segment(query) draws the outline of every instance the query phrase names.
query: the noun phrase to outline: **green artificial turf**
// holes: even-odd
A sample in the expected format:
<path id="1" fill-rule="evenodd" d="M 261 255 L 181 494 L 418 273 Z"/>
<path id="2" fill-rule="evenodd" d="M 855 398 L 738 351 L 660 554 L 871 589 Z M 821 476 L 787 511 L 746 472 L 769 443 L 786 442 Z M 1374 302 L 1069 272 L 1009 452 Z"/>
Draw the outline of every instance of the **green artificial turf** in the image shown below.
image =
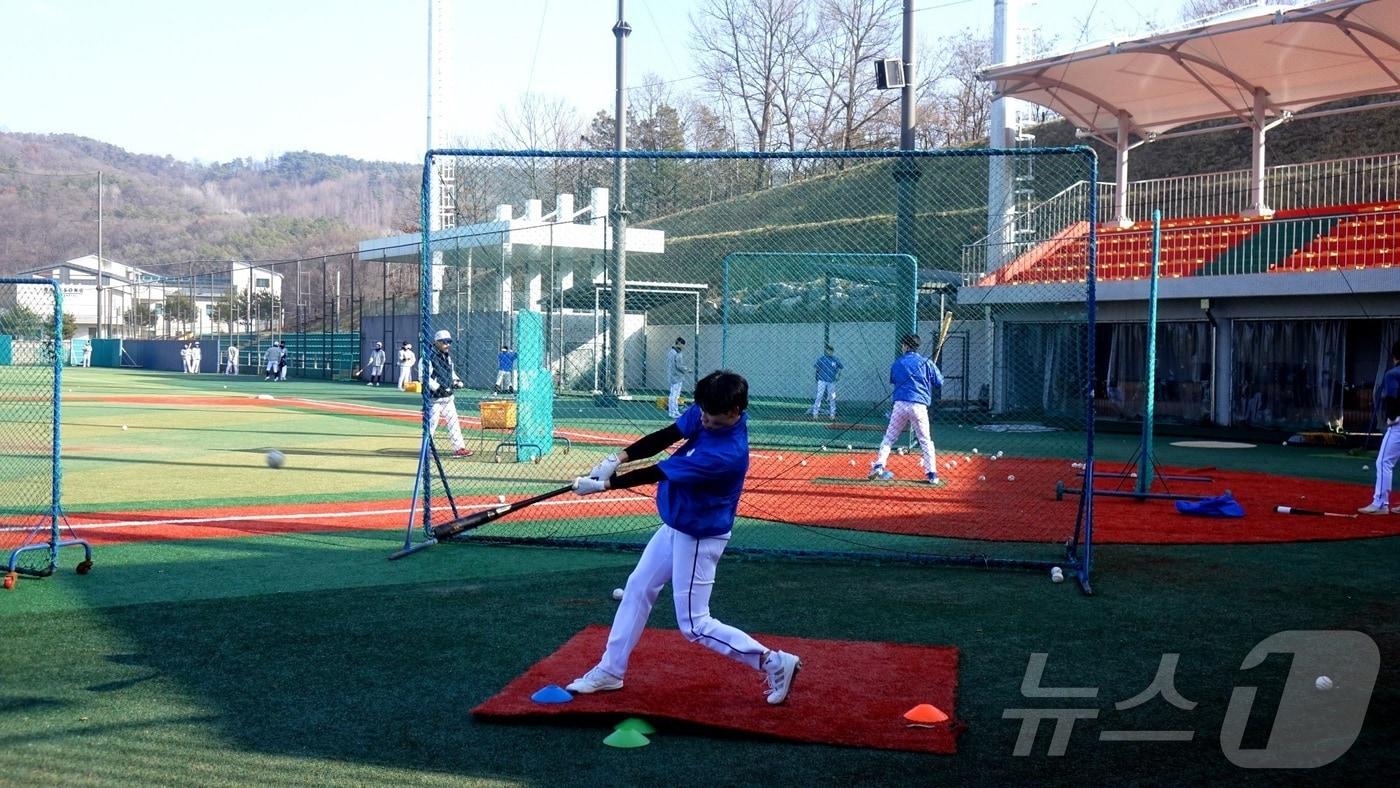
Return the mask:
<path id="1" fill-rule="evenodd" d="M 448 543 L 390 563 L 404 533 L 397 529 L 99 545 L 92 575 L 73 575 L 78 550 L 64 551 L 60 574 L 0 593 L 0 783 L 68 785 L 419 784 L 634 785 L 1019 784 L 1380 783 L 1396 769 L 1398 621 L 1393 583 L 1400 539 L 1247 546 L 1110 546 L 1096 550 L 1094 598 L 1036 572 L 953 569 L 870 562 L 802 562 L 732 556 L 722 563 L 713 607 L 718 617 L 757 633 L 958 646 L 962 651 L 957 716 L 969 726 L 954 757 L 804 745 L 687 730 L 664 723 L 648 748 L 620 752 L 601 745 L 608 729 L 584 723 L 491 725 L 475 723 L 467 712 L 583 627 L 608 622 L 636 553 Z M 71 512 L 202 507 L 408 497 L 417 456 L 414 422 L 229 402 L 203 408 L 74 400 L 65 404 L 65 502 Z M 1284 654 L 1246 672 L 1239 664 L 1256 642 L 1289 629 L 1358 629 L 1381 646 L 1382 670 L 1360 740 L 1334 765 L 1307 772 L 1243 771 L 1221 753 L 1220 726 L 1234 686 L 1261 687 L 1245 744 L 1262 748 L 1289 663 Z M 115 370 L 65 371 L 64 389 L 81 394 L 264 393 L 414 410 L 417 400 L 396 391 L 325 382 L 279 384 Z M 1336 450 L 1267 446 L 1237 452 L 1183 449 L 1158 439 L 1161 462 L 1369 482 L 1368 458 L 1335 457 Z M 537 465 L 470 460 L 458 466 L 467 491 L 535 490 L 590 463 L 609 447 L 581 442 Z M 1044 722 L 1031 757 L 1013 757 L 1020 721 L 1002 717 L 1005 709 L 1087 707 L 1100 716 L 1076 724 L 1065 758 L 1046 757 L 1051 722 Z M 560 398 L 557 423 L 566 428 L 636 434 L 666 423 L 650 405 L 600 409 L 589 400 Z M 500 533 L 617 534 L 637 543 L 656 522 L 650 514 L 557 521 L 528 522 Z M 735 541 L 837 549 L 856 535 L 744 521 Z M 1180 653 L 1175 687 L 1198 706 L 1187 713 L 1158 699 L 1128 711 L 1113 706 L 1149 686 L 1163 653 Z M 1100 687 L 1093 701 L 1023 698 L 1019 687 L 1032 653 L 1049 654 L 1043 686 Z M 795 418 L 755 418 L 756 431 L 769 445 L 808 448 L 827 428 Z M 998 435 L 934 422 L 941 449 L 991 449 Z M 1188 743 L 1099 742 L 1101 730 L 1195 730 Z M 1049 432 L 1027 446 L 1071 458 L 1083 435 Z M 1127 459 L 1133 436 L 1100 436 L 1101 455 Z M 908 550 L 916 539 L 863 534 L 860 544 Z M 287 468 L 271 473 L 261 461 L 269 445 L 287 453 Z M 669 602 L 662 600 L 650 624 L 673 626 Z M 839 704 L 840 688 L 799 684 L 795 691 L 825 692 Z M 851 444 L 867 447 L 880 433 L 860 430 Z M 757 676 L 753 693 L 733 702 L 762 704 Z M 912 691 L 900 704 L 925 702 Z"/>
<path id="2" fill-rule="evenodd" d="M 18 784 L 233 784 L 303 782 L 337 785 L 453 781 L 539 785 L 720 784 L 921 784 L 947 780 L 985 784 L 1191 784 L 1227 780 L 1256 785 L 1297 778 L 1334 784 L 1378 783 L 1400 763 L 1395 749 L 1397 604 L 1389 585 L 1400 540 L 1256 547 L 1118 548 L 1101 551 L 1099 594 L 1090 599 L 1039 574 L 871 565 L 725 560 L 713 604 L 719 617 L 753 631 L 813 637 L 957 645 L 962 652 L 957 714 L 969 727 L 953 757 L 782 743 L 661 726 L 650 747 L 623 753 L 601 745 L 608 729 L 589 724 L 480 724 L 466 712 L 587 624 L 607 623 L 614 607 L 608 591 L 624 582 L 632 554 L 444 544 L 395 563 L 384 560 L 397 535 L 367 532 L 103 547 L 92 575 L 30 580 L 0 599 L 0 773 Z M 1238 666 L 1255 642 L 1286 629 L 1361 629 L 1380 643 L 1384 668 L 1359 742 L 1336 764 L 1304 774 L 1238 770 L 1221 755 L 1218 730 L 1234 685 L 1263 685 L 1253 745 L 1261 746 L 1288 661 L 1274 659 L 1247 673 Z M 1012 757 L 1020 722 L 1001 717 L 1007 707 L 1098 707 L 1099 719 L 1077 723 L 1065 758 L 1046 757 L 1049 729 L 1042 730 L 1033 757 Z M 1174 686 L 1198 707 L 1187 713 L 1158 700 L 1125 713 L 1111 705 L 1146 688 L 1164 652 L 1181 654 Z M 1019 689 L 1030 653 L 1049 653 L 1044 686 L 1098 686 L 1094 701 L 1024 699 Z M 1101 730 L 1197 730 L 1190 743 L 1100 743 Z M 660 604 L 650 624 L 673 626 L 669 604 Z M 839 688 L 798 685 L 794 691 L 827 691 L 839 703 Z M 758 679 L 753 692 L 734 703 L 762 703 Z"/>

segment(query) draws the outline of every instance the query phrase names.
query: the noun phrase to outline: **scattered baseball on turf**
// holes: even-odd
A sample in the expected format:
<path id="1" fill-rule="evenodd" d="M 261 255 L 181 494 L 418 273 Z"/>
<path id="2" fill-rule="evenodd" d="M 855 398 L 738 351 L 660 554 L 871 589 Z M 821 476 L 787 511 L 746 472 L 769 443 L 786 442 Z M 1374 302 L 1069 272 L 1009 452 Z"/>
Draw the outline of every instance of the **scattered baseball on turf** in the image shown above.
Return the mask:
<path id="1" fill-rule="evenodd" d="M 268 466 L 274 468 L 279 468 L 283 466 L 285 461 L 285 456 L 279 450 L 270 450 L 265 454 L 265 459 Z"/>
<path id="2" fill-rule="evenodd" d="M 951 462 L 950 460 L 950 466 L 956 468 L 958 464 L 956 460 L 952 460 Z"/>
<path id="3" fill-rule="evenodd" d="M 827 447 L 824 445 L 820 447 L 820 450 L 824 452 L 827 451 Z"/>
<path id="4" fill-rule="evenodd" d="M 807 461 L 805 460 L 801 460 L 800 462 L 800 466 L 804 466 L 804 468 L 807 464 Z"/>
<path id="5" fill-rule="evenodd" d="M 853 450 L 853 446 L 852 444 L 848 444 L 846 448 L 849 451 Z"/>
<path id="6" fill-rule="evenodd" d="M 986 476 L 984 475 L 979 475 L 978 478 L 978 482 L 982 482 L 986 481 Z"/>
<path id="7" fill-rule="evenodd" d="M 1053 583 L 1061 583 L 1064 579 L 1064 575 L 1062 569 L 1057 566 L 1051 568 L 1051 578 Z"/>
<path id="8" fill-rule="evenodd" d="M 1327 676 L 1320 676 L 1315 681 L 1315 687 L 1319 690 L 1324 691 L 1332 689 L 1334 685 L 1332 680 Z"/>
<path id="9" fill-rule="evenodd" d="M 617 601 L 621 601 L 624 596 L 624 589 L 620 588 L 614 588 L 611 595 L 613 600 Z"/>
<path id="10" fill-rule="evenodd" d="M 979 449 L 975 447 L 972 450 L 973 455 L 974 454 L 978 454 L 979 453 Z"/>
<path id="11" fill-rule="evenodd" d="M 1362 468 L 1363 471 L 1368 470 L 1369 470 L 1369 465 L 1363 465 Z"/>
<path id="12" fill-rule="evenodd" d="M 128 429 L 127 425 L 123 424 L 122 426 L 121 424 L 121 430 L 123 431 L 127 431 Z"/>
<path id="13" fill-rule="evenodd" d="M 852 459 L 851 461 L 850 459 L 850 464 L 851 466 L 855 466 L 856 465 L 856 461 Z"/>
<path id="14" fill-rule="evenodd" d="M 1016 478 L 1014 475 L 1008 475 L 1007 480 L 1010 482 L 1014 482 Z"/>
<path id="15" fill-rule="evenodd" d="M 1000 450 L 999 449 L 996 453 L 996 457 L 1001 458 L 1004 454 L 1004 452 Z"/>
<path id="16" fill-rule="evenodd" d="M 505 503 L 506 499 L 504 495 L 498 495 L 498 502 L 501 503 Z"/>
<path id="17" fill-rule="evenodd" d="M 964 462 L 970 462 L 971 460 L 971 456 L 967 455 L 966 454 L 963 458 Z"/>

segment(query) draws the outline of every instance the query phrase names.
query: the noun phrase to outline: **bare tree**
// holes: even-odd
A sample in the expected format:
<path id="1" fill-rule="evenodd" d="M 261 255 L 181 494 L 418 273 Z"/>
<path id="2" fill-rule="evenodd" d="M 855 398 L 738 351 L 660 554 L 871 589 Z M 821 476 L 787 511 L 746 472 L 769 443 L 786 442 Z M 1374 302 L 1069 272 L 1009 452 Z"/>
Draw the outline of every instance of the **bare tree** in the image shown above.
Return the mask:
<path id="1" fill-rule="evenodd" d="M 867 147 L 890 147 L 897 138 L 897 117 L 887 111 L 900 100 L 896 92 L 879 93 L 873 89 L 870 63 L 898 38 L 900 0 L 822 0 L 816 19 L 822 36 L 804 51 L 804 62 L 815 82 L 808 120 L 812 146 L 830 149 L 851 150 Z"/>
<path id="2" fill-rule="evenodd" d="M 942 38 L 930 58 L 924 61 L 932 64 L 928 79 L 920 85 L 922 100 L 916 116 L 919 128 L 915 132 L 920 141 L 940 146 L 957 146 L 975 143 L 986 138 L 993 91 L 992 84 L 981 79 L 978 73 L 989 65 L 991 60 L 991 41 L 966 29 L 960 33 Z"/>
<path id="3" fill-rule="evenodd" d="M 702 0 L 699 9 L 692 14 L 693 43 L 708 92 L 732 109 L 743 119 L 747 135 L 757 151 L 770 151 L 780 100 L 795 103 L 798 90 L 792 81 L 798 79 L 801 51 L 810 33 L 804 4 L 799 0 Z M 769 180 L 767 168 L 757 167 L 756 185 L 762 189 Z"/>
<path id="4" fill-rule="evenodd" d="M 1192 21 L 1243 8 L 1260 5 L 1283 4 L 1276 0 L 1272 2 L 1257 0 L 1183 0 L 1181 7 L 1180 15 L 1182 20 Z"/>
<path id="5" fill-rule="evenodd" d="M 521 96 L 516 106 L 512 109 L 502 108 L 499 114 L 499 143 L 502 147 L 535 150 L 566 150 L 579 148 L 584 126 L 573 106 L 562 98 L 526 93 Z M 568 162 L 564 159 L 542 159 L 531 157 L 516 160 L 526 193 L 521 197 L 536 197 L 556 194 L 571 182 Z"/>

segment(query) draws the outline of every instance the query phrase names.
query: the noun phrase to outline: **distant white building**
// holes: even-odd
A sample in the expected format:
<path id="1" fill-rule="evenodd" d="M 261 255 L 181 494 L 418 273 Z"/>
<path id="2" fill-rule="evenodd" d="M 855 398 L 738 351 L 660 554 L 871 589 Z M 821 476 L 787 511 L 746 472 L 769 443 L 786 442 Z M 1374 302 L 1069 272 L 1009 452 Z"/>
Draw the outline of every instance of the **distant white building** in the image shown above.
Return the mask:
<path id="1" fill-rule="evenodd" d="M 64 312 L 77 322 L 77 338 L 99 336 L 99 290 L 101 302 L 100 317 L 109 337 L 162 336 L 188 333 L 203 334 L 263 329 L 282 315 L 280 307 L 257 314 L 257 295 L 281 298 L 282 274 L 239 261 L 230 263 L 227 271 L 179 276 L 165 276 L 106 258 L 102 259 L 100 288 L 98 256 L 87 255 L 50 266 L 22 271 L 15 276 L 53 279 L 61 285 Z M 167 326 L 165 315 L 166 299 L 177 294 L 193 298 L 196 306 L 195 321 Z M 249 294 L 255 295 L 243 316 L 235 316 L 232 326 L 215 318 L 215 306 L 221 299 Z M 126 321 L 127 312 L 142 304 L 150 305 L 158 316 L 152 329 L 131 328 Z"/>

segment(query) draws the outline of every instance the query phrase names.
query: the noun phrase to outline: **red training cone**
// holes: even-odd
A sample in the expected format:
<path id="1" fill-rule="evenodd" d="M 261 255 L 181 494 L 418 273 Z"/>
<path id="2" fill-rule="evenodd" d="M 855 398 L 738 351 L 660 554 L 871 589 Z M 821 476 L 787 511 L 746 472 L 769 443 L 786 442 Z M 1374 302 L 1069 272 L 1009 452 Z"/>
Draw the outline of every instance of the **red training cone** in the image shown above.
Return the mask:
<path id="1" fill-rule="evenodd" d="M 902 716 L 914 726 L 929 727 L 948 720 L 950 716 L 931 704 L 920 704 L 911 709 Z"/>

